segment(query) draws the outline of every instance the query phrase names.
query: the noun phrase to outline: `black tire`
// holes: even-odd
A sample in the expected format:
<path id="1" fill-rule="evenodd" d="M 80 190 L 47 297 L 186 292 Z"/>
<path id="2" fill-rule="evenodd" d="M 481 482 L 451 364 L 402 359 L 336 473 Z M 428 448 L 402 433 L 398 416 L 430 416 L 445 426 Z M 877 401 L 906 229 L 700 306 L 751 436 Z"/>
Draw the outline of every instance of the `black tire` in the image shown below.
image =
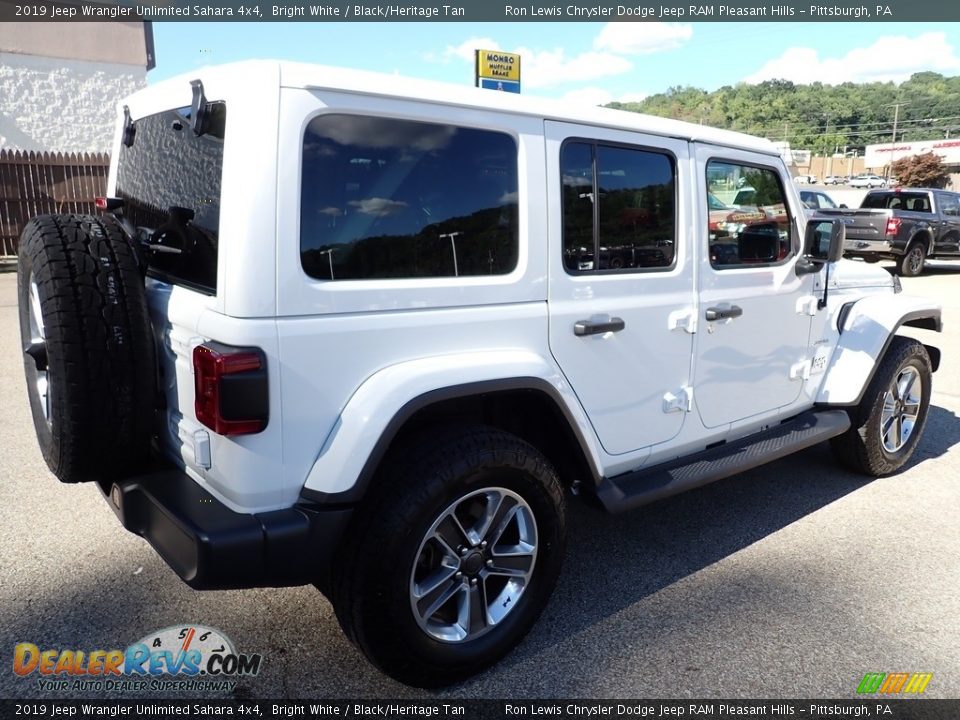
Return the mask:
<path id="1" fill-rule="evenodd" d="M 914 277 L 920 275 L 923 270 L 924 264 L 926 257 L 926 245 L 921 241 L 914 241 L 909 246 L 905 254 L 898 259 L 896 268 L 897 274 L 906 277 Z"/>
<path id="2" fill-rule="evenodd" d="M 460 681 L 488 667 L 510 651 L 527 633 L 538 618 L 553 589 L 561 568 L 565 531 L 565 509 L 563 491 L 552 466 L 535 448 L 513 435 L 488 427 L 476 426 L 423 437 L 407 444 L 387 458 L 372 496 L 368 496 L 342 546 L 334 567 L 331 597 L 342 628 L 376 666 L 400 682 L 420 687 L 440 687 Z M 450 549 L 446 559 L 455 566 L 433 563 L 444 550 L 430 529 L 453 508 L 489 507 L 486 493 L 514 502 L 517 495 L 531 512 L 517 512 L 508 529 L 488 545 L 473 544 L 466 555 Z M 452 566 L 462 575 L 452 576 L 443 586 L 456 594 L 427 618 L 438 618 L 473 596 L 473 587 L 497 595 L 471 607 L 507 608 L 495 624 L 480 623 L 462 638 L 439 638 L 444 620 L 433 628 L 414 609 L 415 589 L 429 582 L 425 576 Z M 499 588 L 500 576 L 481 576 L 476 587 L 471 579 L 499 554 L 497 550 L 519 516 L 534 518 L 536 552 L 530 559 L 530 574 L 522 588 Z"/>
<path id="3" fill-rule="evenodd" d="M 34 424 L 42 455 L 52 472 L 64 483 L 114 479 L 138 469 L 148 456 L 156 382 L 154 341 L 151 333 L 144 286 L 133 251 L 113 218 L 72 215 L 46 215 L 29 220 L 22 233 L 18 253 L 18 290 L 20 329 L 28 393 Z"/>
<path id="4" fill-rule="evenodd" d="M 844 434 L 830 441 L 836 457 L 845 467 L 859 473 L 878 477 L 892 474 L 899 470 L 911 457 L 923 432 L 930 402 L 932 367 L 927 351 L 921 343 L 910 338 L 894 337 L 859 405 L 849 411 L 852 427 Z M 908 437 L 899 448 L 896 441 L 903 440 L 884 433 L 885 415 L 898 416 L 902 425 L 904 417 L 912 413 L 903 414 L 913 405 L 908 402 L 904 406 L 892 404 L 903 399 L 895 397 L 891 391 L 895 382 L 900 386 L 911 373 L 915 376 L 914 382 L 919 384 L 920 398 Z M 897 434 L 901 425 L 895 420 L 888 432 Z M 885 402 L 892 403 L 885 410 Z"/>

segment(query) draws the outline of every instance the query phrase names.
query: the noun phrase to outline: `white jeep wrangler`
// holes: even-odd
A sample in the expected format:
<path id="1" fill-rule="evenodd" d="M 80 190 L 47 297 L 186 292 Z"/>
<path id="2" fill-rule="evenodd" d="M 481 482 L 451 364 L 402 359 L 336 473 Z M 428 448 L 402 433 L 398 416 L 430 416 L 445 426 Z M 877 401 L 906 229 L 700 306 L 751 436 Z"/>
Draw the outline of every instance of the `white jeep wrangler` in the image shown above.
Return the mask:
<path id="1" fill-rule="evenodd" d="M 883 270 L 841 260 L 843 225 L 806 217 L 789 174 L 772 143 L 745 135 L 630 113 L 571 108 L 537 99 L 298 64 L 250 62 L 206 70 L 142 90 L 121 105 L 108 187 L 100 216 L 43 216 L 30 221 L 22 236 L 19 263 L 20 318 L 30 403 L 42 453 L 62 482 L 95 481 L 127 529 L 144 537 L 183 580 L 197 589 L 315 584 L 331 599 L 343 628 L 377 666 L 407 684 L 434 686 L 455 682 L 498 660 L 530 630 L 549 597 L 564 556 L 565 492 L 594 499 L 611 512 L 623 511 L 730 475 L 829 439 L 845 466 L 874 476 L 897 472 L 920 442 L 940 351 L 895 334 L 901 325 L 940 330 L 940 306 L 900 294 L 898 280 Z M 755 204 L 734 208 L 736 189 L 755 188 Z"/>

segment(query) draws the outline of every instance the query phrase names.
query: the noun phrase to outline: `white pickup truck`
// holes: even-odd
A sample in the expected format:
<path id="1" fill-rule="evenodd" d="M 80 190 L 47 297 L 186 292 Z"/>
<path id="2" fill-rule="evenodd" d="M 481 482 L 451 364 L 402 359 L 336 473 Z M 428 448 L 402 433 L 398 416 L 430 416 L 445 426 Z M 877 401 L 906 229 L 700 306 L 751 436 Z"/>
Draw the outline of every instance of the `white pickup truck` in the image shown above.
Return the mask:
<path id="1" fill-rule="evenodd" d="M 38 216 L 23 231 L 19 259 L 20 324 L 30 405 L 42 454 L 58 479 L 97 484 L 127 529 L 144 537 L 183 580 L 198 589 L 315 584 L 328 595 L 347 634 L 379 668 L 406 683 L 430 687 L 455 682 L 497 661 L 533 627 L 561 571 L 567 496 L 591 497 L 611 512 L 621 512 L 730 475 L 829 439 L 844 465 L 872 476 L 895 473 L 920 443 L 940 354 L 936 347 L 897 335 L 901 325 L 940 330 L 940 306 L 901 293 L 896 277 L 864 264 L 841 260 L 844 225 L 807 216 L 776 147 L 765 140 L 677 121 L 338 69 L 259 61 L 204 70 L 150 86 L 121 103 L 103 214 Z M 726 200 L 743 185 L 756 190 L 750 208 L 729 208 Z"/>

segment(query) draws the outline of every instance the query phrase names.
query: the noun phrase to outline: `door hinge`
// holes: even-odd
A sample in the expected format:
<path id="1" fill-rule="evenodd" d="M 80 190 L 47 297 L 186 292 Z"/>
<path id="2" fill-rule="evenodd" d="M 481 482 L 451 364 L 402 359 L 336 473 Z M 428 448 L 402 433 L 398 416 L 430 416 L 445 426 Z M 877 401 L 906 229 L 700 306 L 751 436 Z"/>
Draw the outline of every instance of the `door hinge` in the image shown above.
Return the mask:
<path id="1" fill-rule="evenodd" d="M 668 330 L 682 329 L 690 334 L 694 334 L 697 329 L 697 317 L 695 309 L 687 308 L 687 309 L 672 311 L 668 317 Z"/>
<path id="2" fill-rule="evenodd" d="M 689 386 L 685 386 L 674 392 L 668 392 L 663 395 L 663 413 L 684 412 L 689 412 L 692 410 L 693 392 L 693 388 Z"/>
<path id="3" fill-rule="evenodd" d="M 803 360 L 791 366 L 789 376 L 791 381 L 801 379 L 805 381 L 810 378 L 812 364 L 810 359 Z"/>
<path id="4" fill-rule="evenodd" d="M 795 311 L 799 314 L 804 314 L 814 316 L 817 314 L 818 306 L 818 298 L 811 296 L 805 296 L 798 298 Z"/>

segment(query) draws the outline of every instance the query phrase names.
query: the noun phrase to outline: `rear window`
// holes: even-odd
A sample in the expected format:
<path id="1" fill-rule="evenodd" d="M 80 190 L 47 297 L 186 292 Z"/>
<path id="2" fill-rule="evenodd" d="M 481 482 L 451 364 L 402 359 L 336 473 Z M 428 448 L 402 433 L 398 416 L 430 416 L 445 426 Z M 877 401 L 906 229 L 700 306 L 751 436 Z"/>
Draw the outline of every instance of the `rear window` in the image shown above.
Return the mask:
<path id="1" fill-rule="evenodd" d="M 138 240 L 148 249 L 149 271 L 153 277 L 215 295 L 217 284 L 217 257 L 226 110 L 224 103 L 210 103 L 210 129 L 200 137 L 191 130 L 189 106 L 144 117 L 133 123 L 135 131 L 131 146 L 121 145 L 118 166 L 116 195 L 123 201 L 123 214 L 137 229 Z"/>
<path id="2" fill-rule="evenodd" d="M 893 192 L 889 193 L 871 193 L 865 196 L 860 208 L 905 210 L 915 212 L 932 212 L 929 197 L 926 193 Z"/>
<path id="3" fill-rule="evenodd" d="M 331 281 L 382 278 L 409 278 L 498 275 L 512 272 L 518 259 L 518 190 L 517 145 L 512 137 L 502 132 L 393 118 L 331 114 L 315 117 L 307 127 L 303 142 L 301 213 L 301 262 L 306 273 L 313 278 Z"/>

